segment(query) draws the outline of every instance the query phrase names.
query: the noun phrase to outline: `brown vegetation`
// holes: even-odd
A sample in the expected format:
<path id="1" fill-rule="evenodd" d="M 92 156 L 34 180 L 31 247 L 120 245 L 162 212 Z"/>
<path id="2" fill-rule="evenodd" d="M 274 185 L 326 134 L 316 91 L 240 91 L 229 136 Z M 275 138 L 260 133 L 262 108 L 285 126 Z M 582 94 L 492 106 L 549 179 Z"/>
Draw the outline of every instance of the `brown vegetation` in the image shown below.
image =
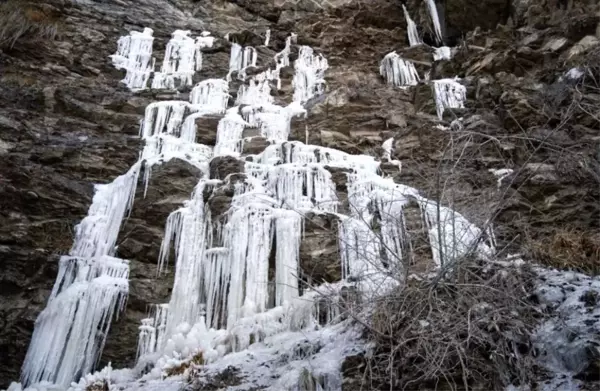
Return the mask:
<path id="1" fill-rule="evenodd" d="M 370 321 L 368 334 L 374 343 L 375 349 L 364 370 L 363 385 L 367 389 L 415 390 L 424 387 L 435 389 L 467 390 L 482 386 L 487 390 L 501 389 L 509 384 L 526 384 L 533 371 L 533 365 L 530 335 L 536 323 L 533 307 L 526 299 L 531 289 L 532 275 L 527 269 L 501 267 L 494 264 L 480 264 L 472 260 L 466 260 L 458 264 L 451 280 L 413 282 L 391 294 L 380 298 Z"/>
<path id="2" fill-rule="evenodd" d="M 54 40 L 59 30 L 59 21 L 60 17 L 54 8 L 46 8 L 38 3 L 18 0 L 9 0 L 4 2 L 0 3 L 0 49 L 4 50 L 8 50 L 13 48 L 17 42 L 28 40 L 36 40 L 39 45 L 39 40 Z"/>

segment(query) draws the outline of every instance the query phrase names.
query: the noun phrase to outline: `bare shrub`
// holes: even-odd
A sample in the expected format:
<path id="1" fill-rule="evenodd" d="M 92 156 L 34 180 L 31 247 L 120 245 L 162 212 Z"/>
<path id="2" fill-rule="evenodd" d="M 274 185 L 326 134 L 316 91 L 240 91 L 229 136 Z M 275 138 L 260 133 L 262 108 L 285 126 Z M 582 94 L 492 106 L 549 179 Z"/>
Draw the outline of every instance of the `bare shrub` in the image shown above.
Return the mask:
<path id="1" fill-rule="evenodd" d="M 570 269 L 594 275 L 600 274 L 600 235 L 587 233 L 580 230 L 556 227 L 556 231 L 552 235 L 543 237 L 538 240 L 531 240 L 526 243 L 526 249 L 528 253 L 532 258 L 540 261 L 549 266 L 561 269 Z"/>
<path id="2" fill-rule="evenodd" d="M 414 390 L 429 386 L 433 389 L 469 390 L 474 385 L 488 390 L 501 389 L 509 384 L 526 384 L 533 373 L 533 363 L 530 336 L 536 323 L 534 307 L 525 300 L 531 290 L 533 275 L 528 269 L 479 263 L 471 259 L 458 263 L 454 279 L 450 281 L 442 280 L 436 283 L 431 280 L 409 282 L 406 287 L 378 299 L 370 322 L 368 335 L 376 348 L 368 362 L 366 378 L 371 382 L 369 389 Z"/>
<path id="3" fill-rule="evenodd" d="M 52 10 L 43 8 L 40 4 L 19 0 L 9 0 L 4 2 L 0 3 L 0 50 L 12 49 L 17 42 L 27 39 L 44 40 L 53 40 L 57 36 L 59 24 L 58 16 Z"/>

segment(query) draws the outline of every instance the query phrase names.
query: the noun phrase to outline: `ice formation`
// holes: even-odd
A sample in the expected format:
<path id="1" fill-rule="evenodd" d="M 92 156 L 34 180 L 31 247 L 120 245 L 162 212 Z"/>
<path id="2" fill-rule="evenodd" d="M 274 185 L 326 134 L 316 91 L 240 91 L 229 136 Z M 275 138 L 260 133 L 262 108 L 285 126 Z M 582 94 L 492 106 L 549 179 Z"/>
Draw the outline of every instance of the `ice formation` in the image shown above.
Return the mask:
<path id="1" fill-rule="evenodd" d="M 122 82 L 126 84 L 131 90 L 140 90 L 146 88 L 149 79 L 155 67 L 155 61 L 152 57 L 152 49 L 154 38 L 152 29 L 146 28 L 141 32 L 131 31 L 130 35 L 119 38 L 118 44 L 117 53 L 111 56 L 114 66 L 118 69 L 123 69 L 127 72 L 125 78 Z"/>
<path id="2" fill-rule="evenodd" d="M 245 72 L 246 68 L 251 67 L 256 67 L 257 61 L 257 53 L 255 48 L 249 46 L 243 47 L 236 43 L 232 43 L 230 57 L 229 68 L 229 72 L 227 76 L 227 80 L 231 80 L 231 74 L 234 72 L 238 72 L 238 79 L 245 80 Z"/>
<path id="3" fill-rule="evenodd" d="M 426 0 L 431 19 L 434 29 L 435 37 L 438 44 L 443 44 L 443 38 L 442 34 L 440 21 L 435 0 Z"/>
<path id="4" fill-rule="evenodd" d="M 299 50 L 299 56 L 295 63 L 295 74 L 293 79 L 294 93 L 294 101 L 301 103 L 305 103 L 314 96 L 321 94 L 324 90 L 325 82 L 324 77 L 324 73 L 328 68 L 328 61 L 321 55 L 315 55 L 313 49 L 307 46 L 301 46 Z"/>
<path id="5" fill-rule="evenodd" d="M 152 85 L 152 89 L 173 89 L 184 86 L 190 86 L 192 83 L 192 77 L 196 71 L 200 70 L 202 66 L 202 55 L 201 48 L 206 47 L 211 47 L 213 43 L 213 37 L 210 37 L 207 32 L 195 39 L 190 36 L 191 32 L 186 30 L 176 30 L 167 45 L 161 71 L 154 74 Z"/>
<path id="6" fill-rule="evenodd" d="M 433 55 L 434 61 L 445 60 L 450 60 L 452 57 L 452 53 L 451 48 L 450 48 L 446 46 L 442 46 L 442 47 L 435 48 L 434 54 Z"/>
<path id="7" fill-rule="evenodd" d="M 415 23 L 411 18 L 404 4 L 402 6 L 407 25 L 407 33 L 409 41 L 409 46 L 417 46 L 423 43 L 418 34 L 417 27 Z"/>
<path id="8" fill-rule="evenodd" d="M 398 87 L 416 85 L 420 79 L 418 74 L 412 62 L 403 59 L 395 52 L 391 52 L 385 56 L 380 65 L 380 73 L 384 78 L 388 84 Z"/>
<path id="9" fill-rule="evenodd" d="M 457 79 L 441 79 L 432 81 L 437 114 L 440 120 L 443 118 L 443 114 L 446 108 L 464 108 L 464 103 L 466 100 L 466 87 L 458 83 Z"/>
<path id="10" fill-rule="evenodd" d="M 39 319 L 22 375 L 25 384 L 47 381 L 65 384 L 81 378 L 76 391 L 98 381 L 119 379 L 129 389 L 138 389 L 139 370 L 149 363 L 155 367 L 141 379 L 148 385 L 156 382 L 157 389 L 168 389 L 168 382 L 159 382 L 166 371 L 201 353 L 205 364 L 203 373 L 223 371 L 223 362 L 238 364 L 249 384 L 274 390 L 296 389 L 307 380 L 323 391 L 341 389 L 340 365 L 344 356 L 360 349 L 359 334 L 343 321 L 341 293 L 353 290 L 367 298 L 402 283 L 412 251 L 403 210 L 412 202 L 419 206 L 437 267 L 474 250 L 485 256 L 494 251 L 492 236 L 449 208 L 422 197 L 418 190 L 379 176 L 379 162 L 370 156 L 351 155 L 335 149 L 288 141 L 291 119 L 307 114 L 303 104 L 324 91 L 327 60 L 307 46 L 301 46 L 294 68 L 292 103 L 285 107 L 274 104 L 271 94 L 272 83 L 280 87 L 279 72 L 289 65 L 294 33 L 287 38 L 285 48 L 274 56 L 275 67 L 253 76 L 240 87 L 234 106 L 229 108 L 229 77 L 235 72 L 244 80 L 246 67 L 256 65 L 257 54 L 254 48 L 232 44 L 229 71 L 225 79 L 207 79 L 195 85 L 186 101 L 163 101 L 149 104 L 139 130 L 145 145 L 132 169 L 109 185 L 99 185 L 88 215 L 79 226 L 71 255 L 64 258 L 48 306 Z M 121 308 L 128 292 L 128 262 L 114 257 L 115 245 L 121 222 L 131 207 L 140 170 L 147 190 L 152 166 L 176 157 L 204 171 L 188 202 L 168 216 L 158 261 L 159 271 L 164 271 L 173 253 L 175 273 L 170 303 L 157 304 L 139 326 L 138 369 L 129 372 L 107 369 L 88 376 L 100 354 L 113 313 Z M 311 286 L 301 280 L 300 253 L 306 213 L 327 214 L 337 219 L 342 281 Z M 161 72 L 153 80 L 163 88 L 191 84 L 192 76 L 201 66 L 200 48 L 212 45 L 212 37 L 205 33 L 194 40 L 187 31 L 176 31 L 169 44 Z M 207 177 L 210 159 L 224 155 L 241 156 L 248 127 L 271 143 L 261 154 L 245 156 L 243 180 L 232 183 Z M 413 64 L 390 52 L 382 62 L 380 71 L 389 83 L 398 86 L 414 85 L 420 80 Z M 464 87 L 454 81 L 435 81 L 436 97 L 444 109 L 464 102 Z M 212 216 L 204 196 L 226 183 L 234 188 L 230 207 L 223 216 Z M 205 116 L 220 115 L 215 149 L 196 143 L 197 122 Z M 343 213 L 330 169 L 337 168 L 347 176 L 348 212 Z M 120 42 L 115 64 L 129 62 L 132 40 Z M 383 142 L 384 159 L 390 160 L 393 152 L 393 138 Z M 412 44 L 418 41 L 415 27 L 409 35 Z M 262 364 L 268 373 L 251 373 Z M 286 353 L 295 344 L 303 348 Z"/>

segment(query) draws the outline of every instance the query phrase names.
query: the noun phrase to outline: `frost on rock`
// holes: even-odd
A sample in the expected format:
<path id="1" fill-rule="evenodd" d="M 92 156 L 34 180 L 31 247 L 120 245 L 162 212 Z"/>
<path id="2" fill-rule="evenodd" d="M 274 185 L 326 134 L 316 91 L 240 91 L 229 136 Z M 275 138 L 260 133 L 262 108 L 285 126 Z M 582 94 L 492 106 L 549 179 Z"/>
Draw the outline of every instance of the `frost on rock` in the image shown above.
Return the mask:
<path id="1" fill-rule="evenodd" d="M 205 34 L 195 39 L 190 36 L 191 32 L 186 30 L 176 30 L 167 45 L 161 71 L 154 74 L 154 78 L 152 84 L 152 89 L 174 89 L 180 87 L 191 86 L 194 73 L 202 68 L 202 55 L 201 48 L 206 47 L 211 47 L 213 43 L 213 38 Z"/>
<path id="2" fill-rule="evenodd" d="M 416 24 L 411 18 L 404 4 L 402 6 L 405 18 L 407 25 L 407 33 L 410 47 L 421 45 L 423 43 L 419 36 Z"/>
<path id="3" fill-rule="evenodd" d="M 398 87 L 416 85 L 420 79 L 418 74 L 412 62 L 403 59 L 395 52 L 391 52 L 385 56 L 380 65 L 380 73 L 384 78 L 388 84 Z"/>
<path id="4" fill-rule="evenodd" d="M 130 35 L 119 38 L 118 44 L 117 53 L 111 56 L 114 66 L 118 69 L 122 69 L 126 71 L 125 79 L 122 82 L 127 85 L 133 91 L 145 89 L 155 66 L 155 61 L 152 57 L 152 50 L 154 38 L 152 29 L 146 28 L 141 32 L 131 31 Z"/>
<path id="5" fill-rule="evenodd" d="M 465 108 L 464 104 L 466 100 L 466 87 L 457 82 L 457 79 L 441 79 L 432 81 L 433 85 L 433 90 L 438 118 L 442 120 L 445 109 L 450 108 Z"/>

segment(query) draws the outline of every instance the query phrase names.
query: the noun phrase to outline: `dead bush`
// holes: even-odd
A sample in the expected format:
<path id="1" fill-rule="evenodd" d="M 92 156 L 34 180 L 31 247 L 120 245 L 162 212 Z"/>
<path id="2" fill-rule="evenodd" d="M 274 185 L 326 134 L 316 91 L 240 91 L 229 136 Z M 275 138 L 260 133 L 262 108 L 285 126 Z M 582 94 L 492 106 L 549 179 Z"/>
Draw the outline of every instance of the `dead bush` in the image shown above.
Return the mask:
<path id="1" fill-rule="evenodd" d="M 561 229 L 557 228 L 556 232 L 548 236 L 545 236 L 537 240 L 530 239 L 526 245 L 528 255 L 535 260 L 549 266 L 560 269 L 568 269 L 594 275 L 600 274 L 600 234 L 587 233 L 576 229 Z"/>
<path id="2" fill-rule="evenodd" d="M 37 2 L 18 0 L 8 0 L 0 4 L 0 49 L 5 50 L 12 49 L 17 42 L 28 40 L 36 40 L 39 45 L 39 40 L 54 40 L 58 32 L 60 17 L 55 8 L 48 8 Z"/>
<path id="3" fill-rule="evenodd" d="M 473 261 L 464 261 L 454 272 L 452 281 L 444 280 L 431 280 L 409 283 L 406 287 L 379 299 L 368 326 L 368 333 L 375 347 L 367 366 L 364 379 L 372 384 L 366 385 L 368 389 L 395 390 L 447 389 L 456 390 L 469 390 L 479 387 L 486 390 L 503 389 L 509 384 L 526 384 L 533 373 L 533 354 L 530 336 L 536 323 L 534 308 L 526 299 L 533 283 L 533 273 L 526 268 L 505 267 L 494 264 L 483 265 Z"/>

